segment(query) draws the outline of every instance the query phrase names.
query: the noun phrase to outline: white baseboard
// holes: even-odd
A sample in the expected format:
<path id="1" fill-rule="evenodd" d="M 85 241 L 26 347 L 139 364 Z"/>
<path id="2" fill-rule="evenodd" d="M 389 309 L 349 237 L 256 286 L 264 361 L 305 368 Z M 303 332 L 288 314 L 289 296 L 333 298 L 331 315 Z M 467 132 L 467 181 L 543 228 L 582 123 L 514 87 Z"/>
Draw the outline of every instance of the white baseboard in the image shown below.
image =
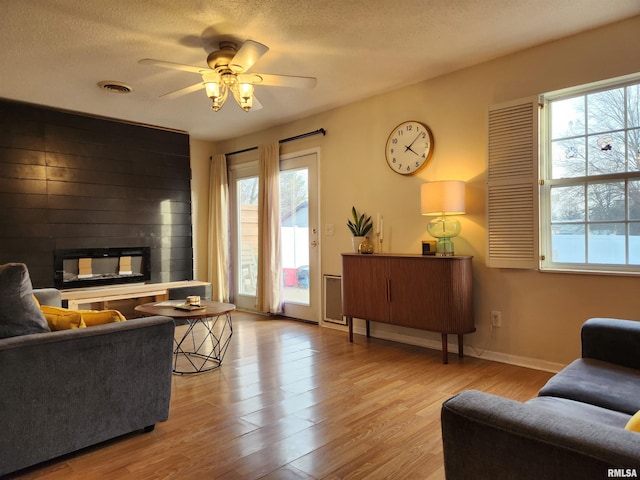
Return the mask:
<path id="1" fill-rule="evenodd" d="M 556 373 L 565 367 L 565 365 L 548 361 L 485 350 L 479 353 L 471 346 L 465 344 L 464 355 L 472 357 L 534 369 Z M 417 346 L 431 349 L 441 351 L 442 347 L 441 342 L 424 338 L 420 338 L 395 332 L 381 332 L 381 335 L 372 335 L 373 337 Z M 458 354 L 457 335 L 450 335 L 449 338 L 454 338 L 456 342 L 455 344 L 448 343 L 448 352 Z M 362 327 L 354 327 L 354 333 L 362 335 L 366 335 L 366 329 Z"/>

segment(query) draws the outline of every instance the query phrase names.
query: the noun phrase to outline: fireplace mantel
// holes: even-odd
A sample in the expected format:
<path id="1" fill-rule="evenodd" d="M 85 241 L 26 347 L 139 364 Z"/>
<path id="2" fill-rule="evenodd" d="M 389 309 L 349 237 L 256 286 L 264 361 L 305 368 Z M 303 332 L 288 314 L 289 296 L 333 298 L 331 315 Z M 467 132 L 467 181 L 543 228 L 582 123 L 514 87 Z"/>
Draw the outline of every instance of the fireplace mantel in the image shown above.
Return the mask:
<path id="1" fill-rule="evenodd" d="M 104 287 L 92 287 L 86 288 L 65 290 L 61 291 L 62 300 L 68 302 L 68 309 L 79 310 L 83 304 L 106 303 L 110 301 L 128 299 L 134 299 L 140 297 L 155 297 L 157 301 L 167 300 L 169 295 L 169 290 L 176 288 L 207 286 L 211 283 L 195 280 L 187 280 L 162 283 L 153 283 L 120 285 Z"/>

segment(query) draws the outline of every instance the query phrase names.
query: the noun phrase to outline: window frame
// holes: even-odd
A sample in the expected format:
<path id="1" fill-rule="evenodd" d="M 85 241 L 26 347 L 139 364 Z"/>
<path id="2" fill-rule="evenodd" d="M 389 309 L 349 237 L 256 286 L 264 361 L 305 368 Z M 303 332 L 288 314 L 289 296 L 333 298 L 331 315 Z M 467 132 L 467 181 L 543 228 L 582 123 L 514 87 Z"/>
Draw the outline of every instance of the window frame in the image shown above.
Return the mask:
<path id="1" fill-rule="evenodd" d="M 588 263 L 588 233 L 589 219 L 585 218 L 583 222 L 578 222 L 585 226 L 585 263 L 554 262 L 552 258 L 551 250 L 552 246 L 551 235 L 552 230 L 551 207 L 551 188 L 558 186 L 584 185 L 586 186 L 609 181 L 621 180 L 625 183 L 624 203 L 626 212 L 624 220 L 618 223 L 625 223 L 625 246 L 630 239 L 629 228 L 627 181 L 640 179 L 640 171 L 628 171 L 595 175 L 590 175 L 587 170 L 583 176 L 556 178 L 551 177 L 552 150 L 551 125 L 551 103 L 572 98 L 584 97 L 591 94 L 640 84 L 640 73 L 547 93 L 542 96 L 543 106 L 540 124 L 539 193 L 539 217 L 540 271 L 605 274 L 636 275 L 640 274 L 640 264 L 629 264 L 629 249 L 625 248 L 625 264 Z M 625 132 L 639 128 L 637 126 L 629 127 L 625 120 L 624 128 L 618 131 Z M 585 197 L 585 203 L 588 203 L 588 193 Z M 588 130 L 584 135 L 589 136 Z"/>

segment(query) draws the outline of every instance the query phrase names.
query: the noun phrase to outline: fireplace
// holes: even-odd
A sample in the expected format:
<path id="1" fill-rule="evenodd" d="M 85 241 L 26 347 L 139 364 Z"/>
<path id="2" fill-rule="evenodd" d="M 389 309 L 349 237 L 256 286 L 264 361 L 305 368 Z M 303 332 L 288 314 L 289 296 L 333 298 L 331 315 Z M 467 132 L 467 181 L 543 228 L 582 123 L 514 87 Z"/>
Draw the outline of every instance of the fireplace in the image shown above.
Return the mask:
<path id="1" fill-rule="evenodd" d="M 150 262 L 150 247 L 124 247 L 122 248 L 103 248 L 56 250 L 54 254 L 54 286 L 59 289 L 81 288 L 95 286 L 114 285 L 128 283 L 140 283 L 149 281 L 151 277 Z"/>

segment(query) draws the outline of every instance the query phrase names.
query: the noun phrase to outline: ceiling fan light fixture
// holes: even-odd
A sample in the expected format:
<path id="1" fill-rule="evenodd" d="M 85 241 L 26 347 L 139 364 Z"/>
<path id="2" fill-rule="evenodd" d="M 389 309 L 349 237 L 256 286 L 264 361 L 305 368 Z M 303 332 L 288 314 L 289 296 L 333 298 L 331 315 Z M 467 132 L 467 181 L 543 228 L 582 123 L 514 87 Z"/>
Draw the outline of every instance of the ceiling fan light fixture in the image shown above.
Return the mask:
<path id="1" fill-rule="evenodd" d="M 213 103 L 211 108 L 216 112 L 220 110 L 224 104 L 228 95 L 229 90 L 226 84 L 222 83 L 207 83 L 206 86 L 207 94 L 211 99 Z"/>
<path id="2" fill-rule="evenodd" d="M 219 111 L 222 106 L 218 99 L 212 99 L 213 102 L 211 107 L 215 112 Z"/>
<path id="3" fill-rule="evenodd" d="M 208 97 L 213 99 L 218 98 L 221 96 L 221 87 L 220 83 L 216 82 L 207 82 L 206 81 L 205 86 L 206 93 Z"/>
<path id="4" fill-rule="evenodd" d="M 249 96 L 251 97 L 241 98 L 241 100 L 240 105 L 243 110 L 247 112 L 250 110 L 253 105 L 253 97 Z"/>
<path id="5" fill-rule="evenodd" d="M 239 83 L 238 86 L 239 95 L 241 99 L 246 100 L 251 99 L 253 95 L 254 91 L 254 86 L 250 83 Z"/>
<path id="6" fill-rule="evenodd" d="M 138 63 L 156 66 L 198 74 L 203 78 L 201 82 L 160 96 L 172 98 L 193 92 L 199 89 L 204 88 L 208 97 L 212 100 L 214 112 L 220 110 L 223 106 L 230 92 L 240 107 L 245 111 L 262 109 L 262 105 L 254 95 L 254 85 L 259 84 L 267 86 L 272 86 L 302 88 L 312 88 L 316 82 L 316 78 L 270 74 L 245 73 L 270 49 L 266 46 L 251 40 L 246 40 L 239 49 L 234 42 L 226 41 L 220 41 L 220 49 L 210 53 L 207 58 L 208 69 L 195 66 L 147 58 L 141 59 Z"/>

